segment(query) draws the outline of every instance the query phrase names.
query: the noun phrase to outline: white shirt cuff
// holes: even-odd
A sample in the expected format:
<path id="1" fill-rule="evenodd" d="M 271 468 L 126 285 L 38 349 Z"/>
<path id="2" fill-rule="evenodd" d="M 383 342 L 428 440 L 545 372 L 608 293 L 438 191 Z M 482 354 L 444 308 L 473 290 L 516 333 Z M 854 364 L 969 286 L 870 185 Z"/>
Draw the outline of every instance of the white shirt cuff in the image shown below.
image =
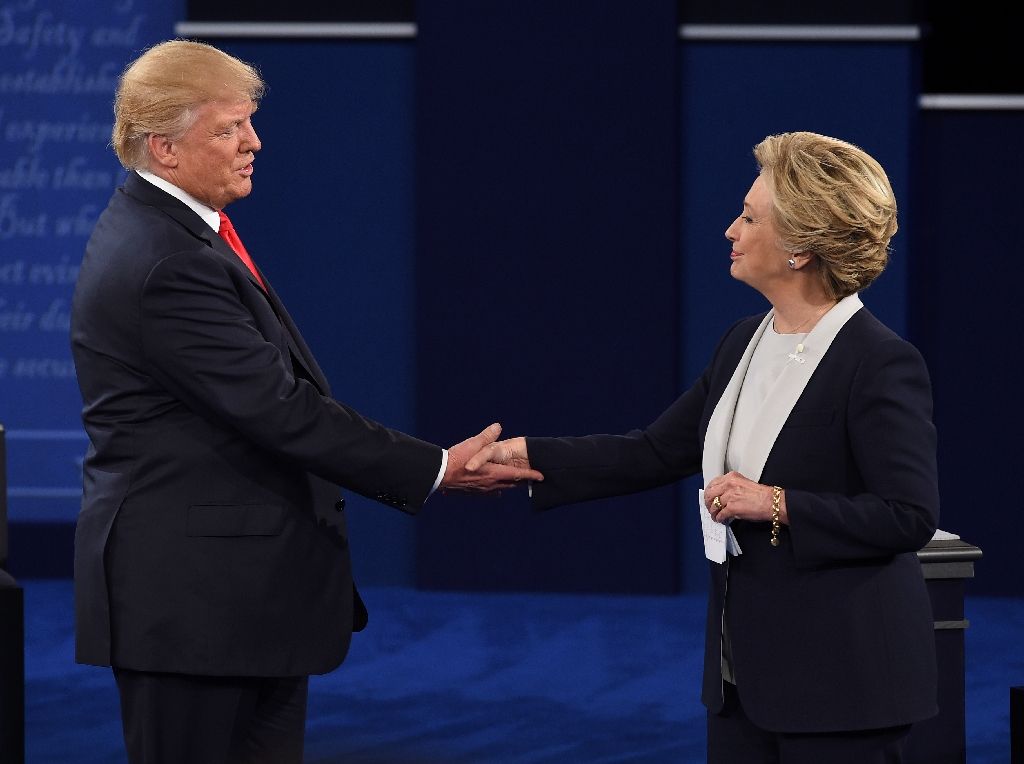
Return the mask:
<path id="1" fill-rule="evenodd" d="M 440 468 L 437 476 L 432 487 L 428 497 L 434 493 L 439 486 L 444 476 L 446 470 L 448 458 L 448 449 L 442 449 L 442 458 Z"/>

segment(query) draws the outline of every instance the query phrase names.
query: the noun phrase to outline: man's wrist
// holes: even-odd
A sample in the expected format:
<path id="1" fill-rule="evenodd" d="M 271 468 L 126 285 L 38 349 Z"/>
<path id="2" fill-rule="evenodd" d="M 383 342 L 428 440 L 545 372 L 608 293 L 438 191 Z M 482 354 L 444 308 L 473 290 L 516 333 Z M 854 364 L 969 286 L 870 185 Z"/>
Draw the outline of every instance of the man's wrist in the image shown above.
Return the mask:
<path id="1" fill-rule="evenodd" d="M 444 477 L 446 471 L 448 460 L 448 449 L 442 449 L 442 457 L 439 472 L 429 493 L 428 498 L 435 492 L 440 485 Z"/>

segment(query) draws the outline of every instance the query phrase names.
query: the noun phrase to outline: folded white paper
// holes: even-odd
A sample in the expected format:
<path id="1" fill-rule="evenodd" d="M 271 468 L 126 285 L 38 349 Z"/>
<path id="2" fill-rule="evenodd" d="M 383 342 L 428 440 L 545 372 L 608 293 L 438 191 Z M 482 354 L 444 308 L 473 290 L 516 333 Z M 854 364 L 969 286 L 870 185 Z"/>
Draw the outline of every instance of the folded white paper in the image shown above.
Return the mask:
<path id="1" fill-rule="evenodd" d="M 704 489 L 698 489 L 698 499 L 706 558 L 713 562 L 723 564 L 728 553 L 737 556 L 742 553 L 734 534 L 727 524 L 719 523 L 712 519 L 704 501 Z"/>

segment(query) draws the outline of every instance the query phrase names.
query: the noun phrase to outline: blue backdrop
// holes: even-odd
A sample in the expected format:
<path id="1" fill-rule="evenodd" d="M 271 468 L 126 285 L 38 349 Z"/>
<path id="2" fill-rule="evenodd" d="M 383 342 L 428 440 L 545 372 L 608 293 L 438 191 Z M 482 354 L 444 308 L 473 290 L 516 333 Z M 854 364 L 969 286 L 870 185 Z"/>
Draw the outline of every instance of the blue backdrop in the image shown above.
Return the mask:
<path id="1" fill-rule="evenodd" d="M 499 419 L 509 434 L 585 434 L 596 430 L 622 432 L 649 423 L 675 395 L 678 358 L 678 250 L 675 221 L 678 207 L 676 38 L 670 5 L 613 0 L 583 5 L 531 0 L 505 4 L 439 1 L 418 3 L 417 118 L 418 418 L 427 436 L 453 442 Z M 679 589 L 675 488 L 532 514 L 524 491 L 484 499 L 434 499 L 418 524 L 417 582 L 423 587 L 668 593 Z"/>
<path id="2" fill-rule="evenodd" d="M 513 434 L 576 432 L 643 425 L 698 373 L 719 333 L 738 315 L 763 309 L 760 297 L 729 279 L 723 233 L 754 176 L 751 146 L 768 132 L 808 128 L 853 140 L 877 156 L 890 172 L 902 207 L 892 266 L 863 297 L 868 307 L 923 348 L 935 381 L 944 526 L 984 549 L 974 590 L 1023 594 L 1009 525 L 1022 489 L 1013 436 L 1022 425 L 1012 360 L 1019 342 L 1007 318 L 1022 269 L 1013 224 L 1022 112 L 920 112 L 920 43 L 701 42 L 677 39 L 673 13 L 650 9 L 616 25 L 625 7 L 611 0 L 587 5 L 585 24 L 555 3 L 510 4 L 483 20 L 477 4 L 419 3 L 420 40 L 211 40 L 261 67 L 270 86 L 255 123 L 265 145 L 256 162 L 255 192 L 231 212 L 250 250 L 281 293 L 343 400 L 388 424 L 450 443 L 499 418 Z M 146 45 L 172 36 L 182 4 L 140 0 L 76 3 L 53 0 L 0 0 L 0 421 L 8 428 L 12 569 L 20 576 L 46 569 L 67 576 L 84 440 L 67 341 L 67 310 L 76 269 L 91 223 L 122 175 L 107 145 L 112 91 L 120 69 Z M 438 496 L 418 520 L 358 499 L 350 512 L 356 570 L 363 583 L 508 588 L 614 588 L 657 591 L 701 588 L 703 571 L 690 483 L 681 488 L 537 518 L 520 495 L 469 504 Z M 629 582 L 595 571 L 595 560 L 611 554 Z M 531 556 L 536 570 L 525 576 L 511 564 Z"/>
<path id="3" fill-rule="evenodd" d="M 127 61 L 145 46 L 167 36 L 178 12 L 174 4 L 128 0 L 97 0 L 87 3 L 64 0 L 0 0 L 0 420 L 8 430 L 9 510 L 13 523 L 70 523 L 76 516 L 80 491 L 80 466 L 87 442 L 79 420 L 80 403 L 68 341 L 70 299 L 84 245 L 93 223 L 123 174 L 109 147 L 112 97 L 117 78 Z M 31 560 L 34 554 L 15 548 L 11 559 Z"/>

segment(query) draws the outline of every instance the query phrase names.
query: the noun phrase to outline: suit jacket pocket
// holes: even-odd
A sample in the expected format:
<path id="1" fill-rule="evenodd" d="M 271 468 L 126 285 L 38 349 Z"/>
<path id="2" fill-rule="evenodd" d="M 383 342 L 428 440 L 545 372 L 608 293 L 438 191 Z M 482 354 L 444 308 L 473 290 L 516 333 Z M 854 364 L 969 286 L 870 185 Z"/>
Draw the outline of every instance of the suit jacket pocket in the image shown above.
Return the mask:
<path id="1" fill-rule="evenodd" d="M 189 507 L 186 532 L 188 537 L 271 536 L 279 534 L 283 528 L 285 517 L 285 510 L 283 506 L 251 504 L 252 505 L 193 505 Z"/>
<path id="2" fill-rule="evenodd" d="M 783 426 L 787 428 L 794 427 L 816 427 L 827 426 L 833 423 L 836 415 L 835 409 L 830 408 L 826 409 L 793 409 Z"/>

